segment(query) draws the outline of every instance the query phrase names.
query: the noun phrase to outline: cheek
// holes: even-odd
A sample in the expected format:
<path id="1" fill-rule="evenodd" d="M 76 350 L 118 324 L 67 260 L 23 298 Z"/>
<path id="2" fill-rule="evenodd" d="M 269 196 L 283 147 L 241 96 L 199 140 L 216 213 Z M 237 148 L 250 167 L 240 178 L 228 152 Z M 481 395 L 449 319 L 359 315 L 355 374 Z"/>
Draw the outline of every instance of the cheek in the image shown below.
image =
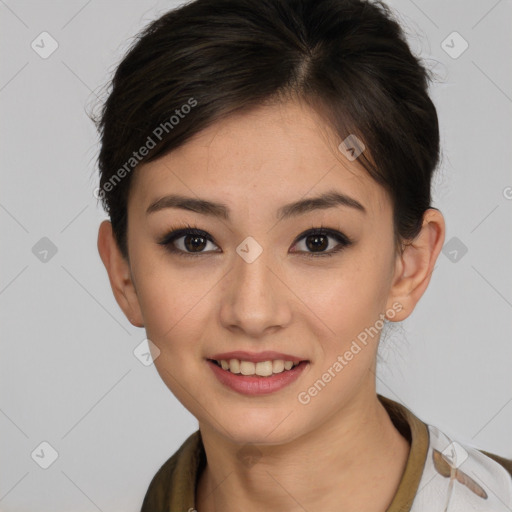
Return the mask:
<path id="1" fill-rule="evenodd" d="M 360 261 L 353 267 L 349 275 L 336 279 L 332 277 L 324 284 L 323 291 L 317 290 L 310 296 L 307 305 L 316 315 L 309 315 L 312 319 L 318 315 L 322 321 L 312 320 L 320 348 L 316 362 L 297 398 L 298 403 L 307 407 L 309 416 L 322 417 L 326 408 L 331 408 L 334 400 L 339 406 L 361 387 L 374 381 L 374 368 L 380 335 L 385 324 L 382 315 L 385 303 L 380 297 L 382 287 L 378 271 L 371 271 Z"/>
<path id="2" fill-rule="evenodd" d="M 204 297 L 207 290 L 199 290 L 197 286 L 186 285 L 176 276 L 176 272 L 169 273 L 163 270 L 156 278 L 147 279 L 141 291 L 141 303 L 147 336 L 158 348 L 159 354 L 153 361 L 162 380 L 179 401 L 195 416 L 201 415 L 201 410 L 196 410 L 197 404 L 191 397 L 201 396 L 201 376 L 205 369 L 203 362 L 202 341 L 204 337 L 205 323 Z"/>
<path id="3" fill-rule="evenodd" d="M 204 307 L 209 303 L 206 299 L 210 286 L 206 280 L 198 278 L 196 273 L 180 270 L 177 266 L 172 264 L 164 257 L 149 254 L 140 256 L 137 261 L 145 264 L 134 264 L 134 276 L 137 287 L 137 294 L 148 338 L 160 348 L 162 361 L 172 354 L 169 360 L 174 367 L 180 363 L 180 358 L 195 352 L 199 353 L 199 345 L 193 341 L 199 340 L 204 329 Z"/>
<path id="4" fill-rule="evenodd" d="M 315 278 L 306 280 L 296 279 L 294 286 L 301 288 L 296 295 L 306 298 L 304 302 L 310 312 L 309 316 L 315 324 L 312 329 L 316 331 L 321 347 L 321 367 L 316 371 L 322 373 L 335 363 L 338 356 L 343 356 L 348 363 L 343 372 L 346 377 L 353 372 L 352 379 L 360 371 L 371 366 L 376 355 L 380 334 L 384 326 L 384 316 L 387 296 L 388 270 L 384 268 L 383 259 L 368 257 L 361 253 L 354 257 L 346 260 L 345 264 L 324 274 L 318 272 Z"/>
<path id="5" fill-rule="evenodd" d="M 389 279 L 389 269 L 385 267 L 382 259 L 367 255 L 361 251 L 348 257 L 335 267 L 298 272 L 292 278 L 294 292 L 302 299 L 307 306 L 337 332 L 347 327 L 360 325 L 364 326 L 381 312 L 381 308 L 385 306 Z"/>

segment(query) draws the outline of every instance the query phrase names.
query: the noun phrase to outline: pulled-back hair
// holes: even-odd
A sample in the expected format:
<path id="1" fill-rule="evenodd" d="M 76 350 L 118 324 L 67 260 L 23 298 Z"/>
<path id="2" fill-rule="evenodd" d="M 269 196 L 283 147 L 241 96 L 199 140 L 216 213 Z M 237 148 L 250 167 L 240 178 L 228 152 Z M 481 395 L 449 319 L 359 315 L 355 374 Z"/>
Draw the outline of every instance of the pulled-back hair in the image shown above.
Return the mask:
<path id="1" fill-rule="evenodd" d="M 436 110 L 428 94 L 430 73 L 411 52 L 402 29 L 389 8 L 383 2 L 354 0 L 194 0 L 166 13 L 148 25 L 140 32 L 116 69 L 109 94 L 98 117 L 92 117 L 100 133 L 101 147 L 98 158 L 100 185 L 98 196 L 109 215 L 117 243 L 124 257 L 128 259 L 127 240 L 127 202 L 133 173 L 139 164 L 155 160 L 187 142 L 193 135 L 231 114 L 265 104 L 299 98 L 315 109 L 342 140 L 354 133 L 367 147 L 358 160 L 374 180 L 385 188 L 392 200 L 395 241 L 400 248 L 403 241 L 415 238 L 421 228 L 423 214 L 431 205 L 431 180 L 439 158 L 439 128 Z"/>

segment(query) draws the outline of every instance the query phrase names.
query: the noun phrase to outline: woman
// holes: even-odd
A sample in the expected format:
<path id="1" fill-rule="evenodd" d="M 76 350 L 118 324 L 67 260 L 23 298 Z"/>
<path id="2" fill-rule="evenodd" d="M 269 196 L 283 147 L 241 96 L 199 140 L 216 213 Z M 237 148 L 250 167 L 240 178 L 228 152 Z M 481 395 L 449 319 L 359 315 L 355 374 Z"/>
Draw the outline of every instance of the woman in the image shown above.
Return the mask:
<path id="1" fill-rule="evenodd" d="M 416 417 L 403 406 L 376 393 L 375 371 L 379 335 L 387 322 L 400 322 L 410 315 L 426 289 L 446 234 L 442 213 L 431 205 L 431 180 L 440 156 L 437 112 L 427 93 L 429 73 L 411 52 L 400 27 L 384 3 L 351 0 L 196 0 L 168 13 L 147 26 L 118 67 L 98 125 L 101 133 L 99 196 L 111 219 L 100 224 L 98 247 L 118 303 L 133 325 L 145 328 L 159 375 L 183 405 L 198 419 L 199 427 L 156 473 L 145 496 L 141 511 L 287 510 L 330 511 L 505 511 L 512 506 L 512 461 L 462 445 Z"/>

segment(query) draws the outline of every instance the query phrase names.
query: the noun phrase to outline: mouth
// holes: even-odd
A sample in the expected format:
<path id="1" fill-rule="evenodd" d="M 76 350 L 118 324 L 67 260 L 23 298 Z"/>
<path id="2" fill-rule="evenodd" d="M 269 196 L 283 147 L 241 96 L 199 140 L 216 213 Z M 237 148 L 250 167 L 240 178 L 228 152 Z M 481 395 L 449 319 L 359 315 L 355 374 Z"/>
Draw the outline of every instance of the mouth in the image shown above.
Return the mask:
<path id="1" fill-rule="evenodd" d="M 208 360 L 225 370 L 236 375 L 268 377 L 292 370 L 302 362 L 310 362 L 309 360 L 290 354 L 269 350 L 258 352 L 253 352 L 238 350 L 236 351 L 224 352 L 211 355 Z"/>
<path id="2" fill-rule="evenodd" d="M 269 377 L 290 371 L 302 363 L 309 363 L 306 360 L 298 361 L 279 359 L 270 359 L 256 362 L 234 358 L 229 359 L 209 359 L 207 360 L 226 371 L 236 375 L 249 377 L 253 376 L 264 377 Z"/>
<path id="3" fill-rule="evenodd" d="M 213 374 L 222 385 L 240 394 L 248 396 L 265 395 L 279 391 L 290 385 L 309 369 L 310 361 L 297 358 L 292 356 L 270 352 L 255 354 L 234 352 L 227 354 L 220 354 L 205 360 Z M 281 359 L 275 357 L 286 357 Z M 231 357 L 235 355 L 239 357 Z"/>

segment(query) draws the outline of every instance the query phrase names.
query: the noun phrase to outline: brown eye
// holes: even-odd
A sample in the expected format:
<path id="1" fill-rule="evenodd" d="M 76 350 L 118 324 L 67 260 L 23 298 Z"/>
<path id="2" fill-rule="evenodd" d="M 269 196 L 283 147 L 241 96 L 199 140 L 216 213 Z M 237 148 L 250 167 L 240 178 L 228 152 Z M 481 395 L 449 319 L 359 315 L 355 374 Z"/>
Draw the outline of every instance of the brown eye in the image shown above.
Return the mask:
<path id="1" fill-rule="evenodd" d="M 186 235 L 182 238 L 184 238 L 184 244 L 185 248 L 191 252 L 200 252 L 207 245 L 207 241 L 204 237 L 193 235 Z"/>
<path id="2" fill-rule="evenodd" d="M 329 243 L 329 237 L 325 235 L 320 235 L 314 234 L 316 235 L 309 235 L 306 239 L 306 244 L 307 248 L 314 252 L 319 251 L 324 251 L 328 247 Z"/>
<path id="3" fill-rule="evenodd" d="M 216 245 L 209 234 L 196 228 L 189 227 L 170 231 L 158 244 L 165 246 L 170 252 L 186 256 L 191 256 L 204 254 L 212 252 L 219 252 L 214 250 L 203 250 L 210 244 L 216 248 Z"/>
<path id="4" fill-rule="evenodd" d="M 302 253 L 307 256 L 331 256 L 346 247 L 350 246 L 353 242 L 344 234 L 334 230 L 320 228 L 316 228 L 303 233 L 294 244 L 294 247 L 302 245 L 303 249 L 291 251 Z M 325 250 L 330 247 L 329 251 Z"/>

